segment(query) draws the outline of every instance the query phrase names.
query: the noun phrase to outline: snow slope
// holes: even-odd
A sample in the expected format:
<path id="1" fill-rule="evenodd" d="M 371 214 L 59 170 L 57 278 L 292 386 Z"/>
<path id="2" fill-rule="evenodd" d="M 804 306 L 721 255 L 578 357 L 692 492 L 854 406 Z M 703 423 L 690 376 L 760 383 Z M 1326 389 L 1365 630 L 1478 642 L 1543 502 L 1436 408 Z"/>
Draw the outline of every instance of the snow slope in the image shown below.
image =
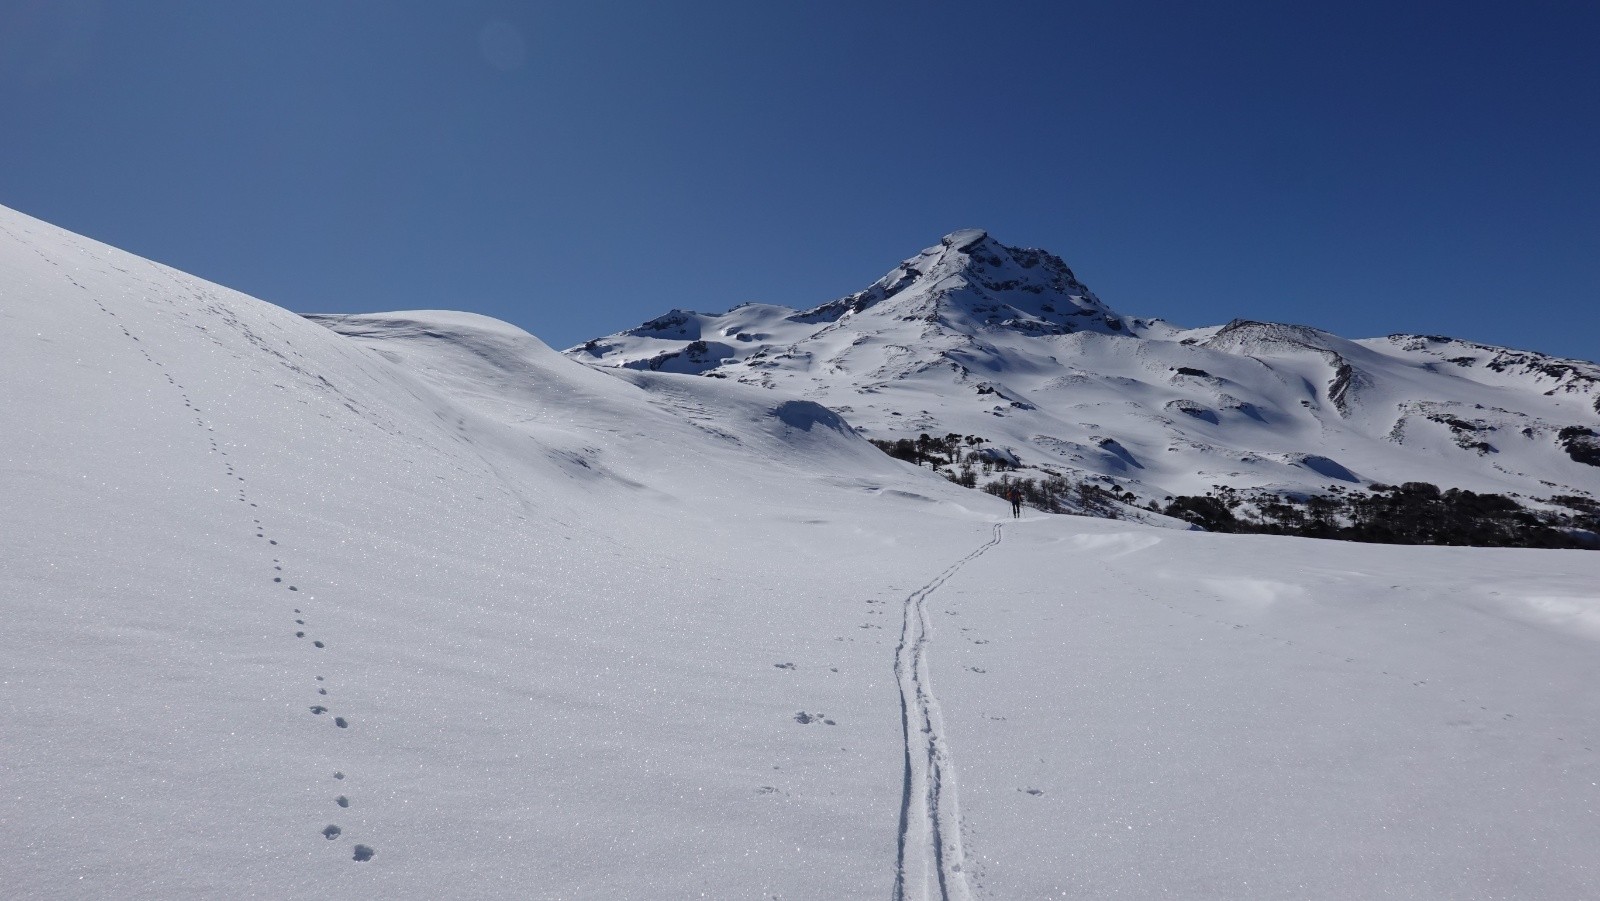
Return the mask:
<path id="1" fill-rule="evenodd" d="M 513 327 L 467 313 L 423 312 L 308 319 L 0 209 L 0 481 L 5 630 L 0 630 L 0 888 L 16 898 L 465 898 L 1580 897 L 1600 893 L 1592 850 L 1600 836 L 1600 704 L 1587 689 L 1600 674 L 1600 554 L 1393 547 L 1207 535 L 1061 516 L 1011 521 L 1003 504 L 881 455 L 825 408 L 727 380 L 582 367 Z"/>
<path id="2" fill-rule="evenodd" d="M 1243 321 L 1196 330 L 1120 315 L 1098 299 L 1057 257 L 1042 251 L 1007 247 L 977 229 L 950 234 L 863 291 L 804 312 L 753 303 L 716 315 L 680 311 L 567 351 L 571 357 L 602 366 L 694 373 L 730 379 L 817 401 L 847 416 L 867 436 L 889 439 L 953 433 L 986 437 L 990 447 L 1047 472 L 1106 480 L 1146 501 L 1226 487 L 1316 493 L 1334 487 L 1414 481 L 1539 498 L 1600 493 L 1600 469 L 1569 454 L 1561 430 L 1576 426 L 1600 433 L 1600 365 L 1430 336 L 1399 335 L 1353 342 L 1310 327 Z"/>
<path id="3" fill-rule="evenodd" d="M 569 362 L 514 328 L 456 313 L 355 317 L 323 325 L 8 213 L 3 222 L 6 519 L 7 631 L 1 640 L 8 768 L 0 778 L 0 882 L 33 897 L 222 897 L 245 885 L 261 897 L 542 897 L 753 896 L 785 886 L 837 897 L 872 894 L 889 880 L 901 765 L 891 627 L 860 630 L 863 598 L 890 594 L 969 549 L 991 526 L 961 504 L 985 503 L 882 457 L 818 407 L 735 386 L 689 394 L 657 376 L 631 384 Z M 914 541 L 896 526 L 944 510 Z M 839 725 L 797 726 L 800 711 L 824 712 Z M 376 849 L 367 866 L 351 861 L 356 842 Z"/>

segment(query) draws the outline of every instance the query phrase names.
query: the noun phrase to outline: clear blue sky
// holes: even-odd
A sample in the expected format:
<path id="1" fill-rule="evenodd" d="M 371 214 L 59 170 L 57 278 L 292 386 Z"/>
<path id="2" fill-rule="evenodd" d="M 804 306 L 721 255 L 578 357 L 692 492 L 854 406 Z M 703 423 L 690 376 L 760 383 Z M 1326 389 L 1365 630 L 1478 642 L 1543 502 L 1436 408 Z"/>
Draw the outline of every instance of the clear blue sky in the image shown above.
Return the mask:
<path id="1" fill-rule="evenodd" d="M 1354 338 L 1398 331 L 1437 332 L 1590 359 L 1600 358 L 1600 12 L 1595 3 L 816 2 L 219 2 L 0 0 L 0 203 L 301 312 L 463 308 L 511 320 L 561 348 L 678 307 L 717 311 L 750 299 L 806 307 L 858 289 L 951 229 L 982 226 L 1003 242 L 1054 250 L 1113 308 L 1197 326 L 1243 317 L 1314 324 Z"/>

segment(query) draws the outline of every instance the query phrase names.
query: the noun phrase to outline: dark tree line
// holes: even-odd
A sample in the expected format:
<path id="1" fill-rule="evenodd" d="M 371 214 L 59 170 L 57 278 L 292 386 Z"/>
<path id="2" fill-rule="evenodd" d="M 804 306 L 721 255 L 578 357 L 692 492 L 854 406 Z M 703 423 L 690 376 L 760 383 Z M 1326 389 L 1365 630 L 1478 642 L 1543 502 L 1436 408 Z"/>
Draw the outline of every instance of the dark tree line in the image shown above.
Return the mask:
<path id="1" fill-rule="evenodd" d="M 1076 482 L 1057 476 L 1052 476 L 1041 479 L 1022 478 L 1004 475 L 982 486 L 985 492 L 1006 499 L 1013 488 L 1019 491 L 1024 505 L 1050 513 L 1079 513 L 1113 519 L 1120 518 L 1120 504 L 1123 498 L 1093 482 Z"/>
<path id="2" fill-rule="evenodd" d="M 973 449 L 987 440 L 979 436 L 965 436 L 955 433 L 950 433 L 941 438 L 924 433 L 915 439 L 903 438 L 892 441 L 877 439 L 868 439 L 890 456 L 920 465 L 928 465 L 936 468 L 970 461 L 976 455 Z"/>
<path id="3" fill-rule="evenodd" d="M 1443 490 L 1428 482 L 1408 482 L 1400 486 L 1371 485 L 1370 492 L 1254 499 L 1254 510 L 1245 510 L 1244 498 L 1226 487 L 1202 496 L 1182 496 L 1171 499 L 1163 511 L 1212 531 L 1290 535 L 1389 544 L 1556 548 L 1595 548 L 1592 537 L 1574 533 L 1574 529 L 1600 533 L 1600 505 L 1583 497 L 1552 498 L 1572 512 L 1534 511 L 1503 495 L 1478 493 L 1458 488 Z"/>
<path id="4" fill-rule="evenodd" d="M 1151 500 L 1146 509 L 1183 519 L 1211 532 L 1289 535 L 1384 544 L 1600 549 L 1600 502 L 1583 496 L 1557 495 L 1548 502 L 1566 509 L 1559 511 L 1529 509 L 1511 497 L 1456 488 L 1444 489 L 1427 482 L 1409 482 L 1396 486 L 1372 484 L 1367 491 L 1341 491 L 1307 496 L 1259 494 L 1246 497 L 1234 489 L 1219 486 L 1211 493 L 1167 498 L 1165 506 Z M 977 466 L 986 474 L 999 471 L 1001 476 L 982 485 L 980 489 L 1005 499 L 1015 488 L 1026 506 L 1052 513 L 1076 513 L 1118 519 L 1138 500 L 1134 495 L 1090 481 L 1078 482 L 1052 474 L 1038 479 L 1013 476 L 1009 459 L 982 447 L 984 437 L 950 433 L 941 438 L 924 433 L 915 438 L 871 441 L 888 455 L 941 471 L 950 480 L 970 488 L 979 488 Z M 1574 433 L 1573 438 L 1586 439 L 1591 435 Z"/>
<path id="5" fill-rule="evenodd" d="M 927 465 L 937 470 L 948 468 L 943 474 L 952 481 L 970 488 L 978 488 L 978 469 L 985 474 L 1001 472 L 1000 478 L 983 484 L 982 490 L 1005 499 L 1014 487 L 1021 492 L 1026 506 L 1053 513 L 1082 513 L 1107 518 L 1119 518 L 1122 503 L 1133 503 L 1133 495 L 1124 496 L 1091 482 L 1074 482 L 1056 475 L 1038 479 L 1014 477 L 1005 473 L 1016 468 L 1008 456 L 980 447 L 987 439 L 980 436 L 950 433 L 941 438 L 924 433 L 915 439 L 905 438 L 894 440 L 868 439 L 876 446 L 890 456 L 920 465 Z"/>

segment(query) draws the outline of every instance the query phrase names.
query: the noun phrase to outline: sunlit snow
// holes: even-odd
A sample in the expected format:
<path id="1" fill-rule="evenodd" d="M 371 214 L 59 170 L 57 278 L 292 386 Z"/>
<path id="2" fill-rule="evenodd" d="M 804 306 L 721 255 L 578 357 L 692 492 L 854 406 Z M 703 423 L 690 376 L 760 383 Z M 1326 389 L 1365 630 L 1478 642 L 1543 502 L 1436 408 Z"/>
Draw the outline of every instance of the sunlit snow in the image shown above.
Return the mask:
<path id="1" fill-rule="evenodd" d="M 878 452 L 836 413 L 784 391 L 670 372 L 596 371 L 506 324 L 466 313 L 418 312 L 310 319 L 0 209 L 0 571 L 5 578 L 0 664 L 0 895 L 22 898 L 782 898 L 1573 898 L 1600 895 L 1600 553 L 1397 547 L 1209 534 L 1080 517 L 1029 515 Z"/>

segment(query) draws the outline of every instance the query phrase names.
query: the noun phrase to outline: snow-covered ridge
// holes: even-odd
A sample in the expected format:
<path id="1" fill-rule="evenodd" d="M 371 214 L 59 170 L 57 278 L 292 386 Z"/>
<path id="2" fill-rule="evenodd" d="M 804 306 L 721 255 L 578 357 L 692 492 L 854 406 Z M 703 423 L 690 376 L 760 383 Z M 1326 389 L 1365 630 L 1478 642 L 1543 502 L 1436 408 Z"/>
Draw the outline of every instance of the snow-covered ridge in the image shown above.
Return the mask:
<path id="1" fill-rule="evenodd" d="M 0 714 L 0 888 L 7 899 L 375 899 L 947 898 L 1597 898 L 1600 695 L 1584 689 L 1600 680 L 1600 553 L 1371 546 L 1187 532 L 1079 517 L 1026 515 L 877 452 L 843 418 L 793 394 L 676 373 L 584 367 L 509 325 L 469 314 L 429 311 L 308 318 L 0 209 Z M 908 333 L 855 348 L 910 385 L 959 385 L 1015 422 L 1029 401 L 1108 385 L 1160 415 L 1210 426 L 1279 416 L 1277 409 L 1154 393 L 1163 378 L 1223 394 L 1266 373 L 1328 374 L 1321 347 L 1253 358 L 1178 343 L 1183 371 L 1137 369 L 1145 343 L 1061 335 L 1045 351 L 1084 348 L 1072 369 L 999 337 L 948 345 L 969 376 L 925 358 Z M 1037 436 L 1037 452 L 1103 454 L 1138 474 L 1160 458 L 1093 430 L 1123 414 L 1104 394 L 1085 400 L 1087 441 Z M 1419 400 L 1405 442 L 1446 435 L 1463 410 Z M 1287 452 L 1270 460 L 1340 476 L 1333 460 Z M 729 313 L 763 329 L 772 309 Z M 1373 366 L 1358 350 L 1333 346 L 1356 367 Z"/>
<path id="2" fill-rule="evenodd" d="M 1576 431 L 1600 426 L 1600 365 L 1440 337 L 1400 335 L 1354 341 L 1308 326 L 1238 320 L 1222 326 L 1189 329 L 1118 313 L 1082 284 L 1061 259 L 1043 250 L 1010 248 L 978 229 L 951 233 L 861 291 L 804 311 L 753 303 L 716 315 L 677 310 L 641 326 L 570 349 L 566 354 L 597 366 L 697 374 L 752 384 L 825 404 L 842 413 L 865 435 L 885 439 L 954 433 L 984 437 L 990 447 L 1044 473 L 1095 479 L 1135 495 L 1140 505 L 1178 494 L 1200 494 L 1217 486 L 1278 492 L 1319 492 L 1339 485 L 1417 481 L 1531 498 L 1600 493 L 1600 470 L 1571 449 Z"/>

